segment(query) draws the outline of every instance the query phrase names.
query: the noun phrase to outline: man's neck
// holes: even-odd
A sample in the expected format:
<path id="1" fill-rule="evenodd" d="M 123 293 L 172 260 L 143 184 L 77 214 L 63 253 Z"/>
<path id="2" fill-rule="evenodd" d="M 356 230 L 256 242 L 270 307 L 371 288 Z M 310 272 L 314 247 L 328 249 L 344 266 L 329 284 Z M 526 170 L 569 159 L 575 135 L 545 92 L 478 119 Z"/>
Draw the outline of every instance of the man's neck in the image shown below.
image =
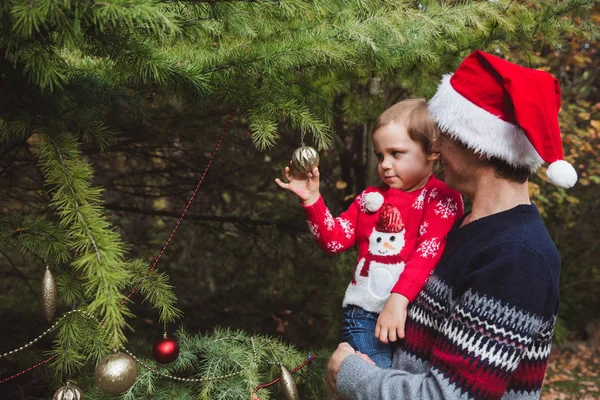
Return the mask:
<path id="1" fill-rule="evenodd" d="M 465 219 L 461 225 L 465 225 L 473 221 L 484 217 L 511 209 L 519 205 L 526 204 L 531 204 L 529 194 L 528 183 L 519 183 L 496 177 L 493 171 L 480 177 L 478 181 L 474 183 L 469 193 L 464 194 L 472 201 L 472 207 L 471 212 Z"/>

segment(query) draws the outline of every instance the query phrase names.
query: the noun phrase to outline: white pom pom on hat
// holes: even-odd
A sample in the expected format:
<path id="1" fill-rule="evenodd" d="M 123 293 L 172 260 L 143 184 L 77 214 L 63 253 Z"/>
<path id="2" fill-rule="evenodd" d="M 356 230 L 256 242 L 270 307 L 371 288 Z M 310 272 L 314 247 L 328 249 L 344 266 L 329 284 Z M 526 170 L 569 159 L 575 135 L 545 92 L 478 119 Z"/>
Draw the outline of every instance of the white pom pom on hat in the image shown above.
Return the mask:
<path id="1" fill-rule="evenodd" d="M 461 64 L 454 73 L 444 76 L 436 93 L 429 103 L 429 113 L 441 128 L 479 154 L 500 159 L 515 167 L 525 167 L 533 174 L 544 161 L 550 164 L 546 175 L 554 185 L 565 188 L 571 187 L 577 182 L 577 174 L 574 168 L 564 160 L 558 117 L 558 112 L 561 105 L 561 91 L 559 81 L 547 72 L 523 67 L 487 53 L 477 50 L 470 54 Z"/>
<path id="2" fill-rule="evenodd" d="M 555 185 L 562 188 L 569 188 L 575 185 L 577 181 L 577 174 L 575 170 L 572 165 L 567 162 L 563 160 L 558 160 L 551 163 L 548 168 L 546 174 L 550 181 Z"/>

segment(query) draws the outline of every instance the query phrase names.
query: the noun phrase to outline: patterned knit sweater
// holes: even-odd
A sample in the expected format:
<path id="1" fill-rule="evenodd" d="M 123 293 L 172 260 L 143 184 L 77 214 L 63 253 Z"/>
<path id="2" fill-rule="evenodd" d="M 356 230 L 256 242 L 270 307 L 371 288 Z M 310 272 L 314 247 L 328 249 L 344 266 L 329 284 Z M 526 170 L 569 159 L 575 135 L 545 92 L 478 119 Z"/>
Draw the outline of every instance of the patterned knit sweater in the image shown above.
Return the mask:
<path id="1" fill-rule="evenodd" d="M 323 201 L 322 197 L 314 204 L 305 208 L 308 225 L 313 236 L 322 249 L 331 254 L 343 251 L 356 244 L 358 248 L 358 259 L 352 280 L 348 286 L 342 306 L 354 305 L 371 312 L 381 312 L 391 292 L 400 293 L 412 301 L 423 287 L 426 279 L 437 264 L 445 244 L 445 238 L 454 223 L 463 213 L 463 204 L 459 193 L 449 188 L 442 182 L 431 176 L 423 188 L 410 192 L 405 192 L 384 185 L 380 187 L 370 187 L 357 196 L 348 209 L 337 218 L 333 217 Z M 381 223 L 382 211 L 387 205 L 395 207 L 399 213 L 396 217 L 395 229 L 383 229 Z M 368 200 L 379 197 L 378 207 L 373 208 Z"/>
<path id="2" fill-rule="evenodd" d="M 436 270 L 410 308 L 406 325 L 406 342 L 395 351 L 392 370 L 382 370 L 367 364 L 357 356 L 350 356 L 345 359 L 338 375 L 337 384 L 341 397 L 347 400 L 356 399 L 382 400 L 401 399 L 539 399 L 544 375 L 548 360 L 559 299 L 558 285 L 560 264 L 559 254 L 543 224 L 536 207 L 532 205 L 521 205 L 512 209 L 477 220 L 460 228 L 455 228 L 449 233 L 445 252 Z"/>

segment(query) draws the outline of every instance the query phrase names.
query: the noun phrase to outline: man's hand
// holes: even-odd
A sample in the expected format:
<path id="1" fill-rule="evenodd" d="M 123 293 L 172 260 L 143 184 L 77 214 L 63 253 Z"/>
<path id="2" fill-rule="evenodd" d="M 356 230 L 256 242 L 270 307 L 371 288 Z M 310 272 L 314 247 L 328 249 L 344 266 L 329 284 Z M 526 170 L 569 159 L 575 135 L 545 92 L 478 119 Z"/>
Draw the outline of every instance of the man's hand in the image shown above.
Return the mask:
<path id="1" fill-rule="evenodd" d="M 407 310 L 409 302 L 408 298 L 398 293 L 391 293 L 391 294 L 382 311 L 379 315 L 375 331 L 375 335 L 381 342 L 385 343 L 394 342 L 405 337 L 405 331 L 404 331 L 407 314 Z"/>
<path id="2" fill-rule="evenodd" d="M 336 385 L 338 373 L 345 358 L 354 354 L 359 355 L 364 360 L 370 364 L 376 366 L 375 362 L 370 359 L 368 355 L 355 351 L 347 342 L 341 342 L 330 358 L 327 366 L 326 373 L 325 382 L 329 392 L 338 400 Z"/>
<path id="3" fill-rule="evenodd" d="M 302 201 L 305 206 L 309 206 L 315 203 L 319 198 L 320 194 L 319 190 L 320 176 L 318 168 L 315 168 L 310 172 L 306 174 L 297 173 L 293 174 L 290 169 L 290 167 L 285 167 L 284 174 L 289 183 L 285 183 L 278 178 L 275 179 L 277 185 L 296 194 Z"/>
<path id="4" fill-rule="evenodd" d="M 348 356 L 353 354 L 357 354 L 355 350 L 346 342 L 341 342 L 337 348 L 331 356 L 328 363 L 326 371 L 325 382 L 328 390 L 332 395 L 337 397 L 337 391 L 336 387 L 337 375 L 344 360 Z"/>

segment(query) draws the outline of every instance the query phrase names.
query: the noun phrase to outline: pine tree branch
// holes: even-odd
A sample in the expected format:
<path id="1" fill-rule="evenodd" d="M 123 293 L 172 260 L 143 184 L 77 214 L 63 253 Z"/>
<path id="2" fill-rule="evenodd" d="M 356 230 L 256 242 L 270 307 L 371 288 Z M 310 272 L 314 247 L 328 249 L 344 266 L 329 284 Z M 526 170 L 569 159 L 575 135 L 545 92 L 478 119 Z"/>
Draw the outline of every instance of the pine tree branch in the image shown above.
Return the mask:
<path id="1" fill-rule="evenodd" d="M 183 0 L 181 1 L 185 3 L 196 4 L 194 3 L 200 4 L 205 3 L 209 4 L 226 3 L 279 3 L 279 1 L 277 0 Z"/>
<path id="2" fill-rule="evenodd" d="M 288 54 L 301 53 L 301 49 L 289 49 L 271 53 L 266 55 L 248 59 L 241 59 L 234 63 L 230 63 L 221 65 L 204 71 L 208 73 L 216 72 L 229 69 L 234 68 L 245 65 L 262 61 L 271 60 L 275 57 Z"/>
<path id="3" fill-rule="evenodd" d="M 487 47 L 487 45 L 491 42 L 494 31 L 499 25 L 498 21 L 496 20 L 491 28 L 483 43 L 484 43 L 483 47 Z M 510 0 L 508 4 L 504 10 L 503 9 L 503 14 L 507 15 L 506 14 L 506 13 L 512 4 L 514 0 Z"/>
<path id="4" fill-rule="evenodd" d="M 99 263 L 103 262 L 102 261 L 96 242 L 91 232 L 85 216 L 81 214 L 80 207 L 77 194 L 73 186 L 72 177 L 66 165 L 62 151 L 62 150 L 53 139 L 51 136 L 47 136 L 47 139 L 51 142 L 60 161 L 60 164 L 63 170 L 63 173 L 67 180 L 67 185 L 70 192 L 75 205 L 75 209 L 78 216 L 78 220 L 81 222 L 84 227 L 87 236 L 93 246 L 96 257 Z"/>
<path id="5" fill-rule="evenodd" d="M 106 212 L 136 213 L 178 219 L 177 212 L 105 204 L 99 188 L 92 188 L 94 162 L 102 172 L 97 178 L 106 183 L 110 199 L 123 195 L 112 189 L 116 183 L 151 183 L 138 191 L 153 191 L 156 184 L 184 186 L 195 169 L 176 160 L 182 152 L 202 150 L 189 132 L 204 140 L 215 121 L 191 112 L 169 122 L 145 119 L 149 114 L 172 115 L 177 109 L 210 110 L 239 105 L 245 110 L 243 136 L 250 123 L 256 147 L 270 147 L 281 134 L 281 125 L 289 125 L 295 136 L 311 133 L 324 142 L 334 114 L 340 113 L 338 128 L 362 134 L 372 114 L 390 104 L 364 90 L 373 70 L 390 86 L 403 87 L 403 96 L 424 95 L 433 91 L 442 69 L 453 67 L 468 49 L 492 44 L 503 50 L 522 43 L 526 54 L 537 43 L 560 43 L 562 32 L 594 31 L 576 19 L 589 2 L 566 0 L 549 2 L 429 1 L 417 11 L 417 2 L 364 0 L 357 2 L 318 0 L 198 0 L 168 1 L 140 0 L 60 2 L 54 0 L 16 1 L 4 2 L 0 42 L 2 107 L 2 139 L 27 140 L 33 133 L 52 134 L 55 144 L 42 143 L 42 170 L 50 187 L 50 205 L 59 217 L 59 225 L 14 224 L 32 229 L 32 234 L 2 235 L 18 251 L 64 253 L 74 270 L 60 276 L 62 300 L 88 296 L 89 309 L 105 318 L 101 330 L 91 330 L 81 320 L 60 328 L 54 350 L 60 373 L 104 355 L 108 343 L 125 341 L 127 302 L 119 309 L 125 287 L 148 270 L 146 260 L 125 261 L 126 246 L 105 217 Z M 235 270 L 234 282 L 245 266 L 260 269 L 262 260 L 277 260 L 282 269 L 296 265 L 292 255 L 307 255 L 299 243 L 313 240 L 307 233 L 273 244 L 272 238 L 281 232 L 302 231 L 301 219 L 290 216 L 278 221 L 275 201 L 284 198 L 261 188 L 261 177 L 239 180 L 250 196 L 217 174 L 208 187 L 234 192 L 232 205 L 210 204 L 216 209 L 235 209 L 235 216 L 188 215 L 191 221 L 206 221 L 201 236 L 212 249 L 206 260 L 216 262 L 221 255 L 232 258 L 216 267 L 217 272 Z M 263 340 L 257 341 L 258 363 L 252 363 L 252 346 L 238 332 L 215 332 L 224 339 L 198 337 L 182 339 L 182 362 L 171 368 L 211 376 L 227 373 L 248 365 L 238 379 L 213 382 L 203 387 L 156 380 L 144 370 L 128 398 L 197 398 L 219 400 L 248 397 L 249 390 L 278 372 L 266 360 L 293 365 L 306 358 Z M 15 177 L 5 198 L 22 208 L 45 214 L 49 208 L 39 197 L 35 174 L 19 175 L 23 157 L 18 153 L 1 161 L 10 167 L 3 176 Z M 141 293 L 165 321 L 176 316 L 175 298 L 165 274 L 155 274 L 144 282 Z M 101 155 L 88 162 L 78 149 L 88 137 L 101 145 L 110 142 L 109 150 L 131 146 L 108 160 Z M 237 224 L 225 232 L 256 231 L 239 249 L 217 249 L 224 223 Z M 184 144 L 169 161 L 170 149 L 156 146 L 154 140 L 139 147 L 157 147 L 157 152 L 138 151 L 135 142 L 142 142 L 157 130 L 171 146 L 175 138 Z M 253 158 L 245 139 L 231 144 L 228 162 L 234 168 L 253 170 L 239 160 Z M 338 95 L 356 104 L 334 111 L 330 105 Z M 115 141 L 106 127 L 118 127 L 123 138 L 138 136 L 126 143 Z M 181 243 L 182 257 L 197 254 L 193 244 Z M 138 228 L 126 214 L 121 229 L 129 233 Z M 130 176 L 118 176 L 118 171 L 103 172 L 118 165 Z M 107 397 L 95 389 L 89 391 L 92 399 Z M 57 88 L 65 81 L 64 89 L 41 93 L 40 88 Z M 205 162 L 201 157 L 189 156 L 188 164 Z M 151 233 L 140 232 L 139 236 L 146 246 Z M 182 172 L 174 173 L 163 165 L 179 167 Z M 190 129 L 189 118 L 202 122 Z M 358 143 L 359 135 L 342 135 Z M 149 93 L 157 93 L 156 100 L 143 98 Z M 42 235 L 47 233 L 49 245 L 43 245 Z M 339 149 L 332 149 L 331 160 L 339 154 Z M 261 165 L 258 172 L 273 173 Z M 327 398 L 313 393 L 306 398 Z M 290 296 L 291 309 L 298 302 Z"/>
<path id="6" fill-rule="evenodd" d="M 569 2 L 570 4 L 563 7 L 557 6 L 554 12 L 548 13 L 544 17 L 541 21 L 534 26 L 534 33 L 538 33 L 543 24 L 551 20 L 569 13 L 573 11 L 581 8 L 585 6 L 591 6 L 598 1 L 596 0 L 583 0 L 579 1 L 575 0 L 576 1 Z"/>

